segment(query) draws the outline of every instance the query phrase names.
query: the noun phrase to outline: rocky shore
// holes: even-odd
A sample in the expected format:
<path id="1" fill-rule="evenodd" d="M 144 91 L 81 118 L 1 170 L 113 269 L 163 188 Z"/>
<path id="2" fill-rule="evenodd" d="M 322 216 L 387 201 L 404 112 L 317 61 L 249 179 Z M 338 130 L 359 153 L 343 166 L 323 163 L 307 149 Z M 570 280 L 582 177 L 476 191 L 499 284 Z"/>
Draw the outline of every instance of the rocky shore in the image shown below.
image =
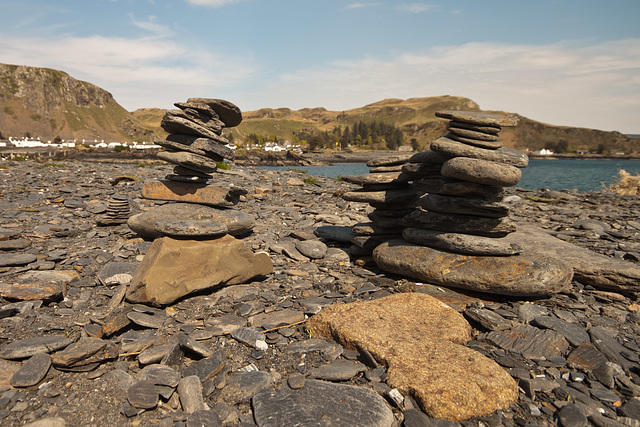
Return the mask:
<path id="1" fill-rule="evenodd" d="M 57 163 L 1 162 L 0 168 L 0 425 L 135 425 L 184 426 L 207 425 L 384 425 L 409 426 L 640 425 L 640 276 L 640 197 L 600 192 L 579 193 L 507 188 L 505 202 L 528 241 L 517 242 L 573 265 L 575 274 L 570 289 L 553 295 L 525 298 L 451 289 L 380 271 L 371 257 L 351 258 L 350 226 L 365 221 L 372 208 L 366 203 L 344 201 L 340 195 L 358 188 L 354 184 L 317 176 L 315 184 L 302 182 L 303 175 L 234 165 L 215 180 L 248 189 L 241 201 L 242 211 L 254 217 L 253 232 L 240 238 L 253 252 L 269 254 L 274 272 L 246 283 L 206 291 L 161 308 L 123 301 L 128 279 L 152 245 L 125 225 L 96 225 L 113 200 L 128 200 L 132 215 L 165 203 L 141 198 L 142 185 L 170 174 L 172 165 L 132 165 L 61 160 Z M 460 405 L 496 392 L 495 377 L 457 397 L 442 391 L 469 381 L 454 357 L 477 358 L 477 375 L 496 364 L 514 384 L 514 402 L 492 412 L 470 417 Z M 432 342 L 429 356 L 454 355 L 445 363 L 425 365 L 419 354 L 405 354 L 399 346 L 390 364 L 371 355 L 376 352 L 347 344 L 375 338 L 375 331 Z M 398 373 L 432 382 L 424 386 L 436 403 L 425 409 L 422 390 L 402 388 Z M 364 302 L 362 314 L 340 312 L 357 300 Z M 434 321 L 413 323 L 426 308 Z M 424 295 L 443 303 L 423 303 Z M 388 310 L 374 320 L 376 310 Z"/>

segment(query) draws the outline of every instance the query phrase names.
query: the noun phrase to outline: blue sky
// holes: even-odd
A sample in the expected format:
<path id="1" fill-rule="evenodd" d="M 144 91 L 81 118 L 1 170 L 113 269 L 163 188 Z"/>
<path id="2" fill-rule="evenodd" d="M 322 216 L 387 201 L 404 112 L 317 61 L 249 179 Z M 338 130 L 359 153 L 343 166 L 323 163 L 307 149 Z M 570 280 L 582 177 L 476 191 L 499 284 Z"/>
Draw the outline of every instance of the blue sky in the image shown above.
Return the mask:
<path id="1" fill-rule="evenodd" d="M 1 0 L 0 62 L 54 68 L 108 90 L 128 111 L 144 107 L 171 108 L 173 103 L 193 96 L 229 99 L 242 109 L 323 107 L 338 111 L 358 107 L 387 98 L 406 98 L 451 95 L 469 97 L 483 109 L 515 112 L 538 121 L 640 134 L 640 0 L 462 0 L 450 1 L 237 0 Z"/>

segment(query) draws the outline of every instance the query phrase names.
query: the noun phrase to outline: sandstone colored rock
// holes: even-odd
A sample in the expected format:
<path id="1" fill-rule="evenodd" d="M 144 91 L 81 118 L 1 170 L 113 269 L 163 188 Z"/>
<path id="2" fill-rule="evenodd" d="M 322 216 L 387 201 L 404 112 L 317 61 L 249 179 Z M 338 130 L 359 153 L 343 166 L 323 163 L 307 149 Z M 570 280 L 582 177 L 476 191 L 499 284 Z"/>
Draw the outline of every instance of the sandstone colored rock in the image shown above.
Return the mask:
<path id="1" fill-rule="evenodd" d="M 440 153 L 448 158 L 455 157 L 465 157 L 474 158 L 509 164 L 521 168 L 527 167 L 529 162 L 528 156 L 524 153 L 518 150 L 512 148 L 504 147 L 494 150 L 489 150 L 468 145 L 445 137 L 441 137 L 434 141 L 430 145 L 432 151 Z"/>
<path id="2" fill-rule="evenodd" d="M 389 385 L 413 396 L 431 417 L 457 421 L 483 415 L 508 406 L 516 400 L 518 395 L 516 384 L 507 372 L 493 361 L 473 350 L 463 346 L 471 337 L 471 328 L 462 315 L 438 300 L 427 295 L 414 293 L 401 293 L 375 300 L 328 307 L 310 319 L 309 327 L 313 335 L 336 340 L 346 347 L 355 350 L 366 349 L 378 361 L 386 365 Z"/>
<path id="3" fill-rule="evenodd" d="M 220 186 L 188 183 L 173 181 L 153 181 L 143 185 L 142 190 L 142 196 L 149 199 L 185 202 L 225 207 L 230 207 L 237 204 L 241 195 L 248 194 L 244 188 L 232 186 Z"/>
<path id="4" fill-rule="evenodd" d="M 590 285 L 599 289 L 621 292 L 636 292 L 640 290 L 640 268 L 635 263 L 608 257 L 566 242 L 550 235 L 538 227 L 527 225 L 521 225 L 518 232 L 509 235 L 506 239 L 521 245 L 525 251 L 537 252 L 550 257 L 554 257 L 563 261 L 572 266 L 574 270 L 574 280 L 585 285 Z"/>
<path id="5" fill-rule="evenodd" d="M 20 276 L 12 283 L 0 283 L 0 295 L 5 298 L 21 300 L 31 300 L 56 301 L 62 299 L 62 287 L 81 276 L 76 271 L 70 270 L 52 270 L 50 271 L 30 271 Z"/>
<path id="6" fill-rule="evenodd" d="M 518 122 L 518 117 L 514 115 L 509 115 L 492 113 L 468 111 L 448 110 L 439 111 L 434 114 L 438 117 L 443 118 L 459 122 L 468 123 L 481 126 L 516 126 Z"/>
<path id="7" fill-rule="evenodd" d="M 524 296 L 542 296 L 560 292 L 570 288 L 573 272 L 571 266 L 557 259 L 531 252 L 526 252 L 510 257 L 493 257 L 456 254 L 410 243 L 403 240 L 396 240 L 380 244 L 373 252 L 373 257 L 378 267 L 388 272 L 395 273 L 437 285 L 501 295 Z M 523 243 L 526 239 L 522 238 L 516 242 Z"/>
<path id="8" fill-rule="evenodd" d="M 490 186 L 507 187 L 517 184 L 521 178 L 521 170 L 513 166 L 486 160 L 463 157 L 455 157 L 445 162 L 442 166 L 441 172 L 443 176 L 456 179 L 468 181 Z"/>
<path id="9" fill-rule="evenodd" d="M 505 256 L 514 255 L 520 253 L 523 249 L 518 245 L 510 241 L 506 241 L 505 238 L 493 238 L 432 230 L 428 230 L 413 228 L 407 228 L 402 231 L 403 238 L 409 242 L 462 254 L 492 256 Z"/>
<path id="10" fill-rule="evenodd" d="M 133 216 L 127 221 L 128 226 L 135 232 L 144 237 L 153 239 L 167 235 L 157 224 L 166 221 L 192 221 L 217 223 L 225 226 L 229 234 L 236 236 L 242 235 L 250 232 L 254 224 L 254 218 L 250 215 L 244 212 L 233 209 L 220 209 L 212 207 L 189 203 L 172 203 L 154 207 L 149 210 Z"/>
<path id="11" fill-rule="evenodd" d="M 137 269 L 126 295 L 127 300 L 136 303 L 146 303 L 158 306 L 170 304 L 183 297 L 197 291 L 243 283 L 257 276 L 270 274 L 273 270 L 270 258 L 266 253 L 255 254 L 241 241 L 231 236 L 226 236 L 216 240 L 207 241 L 179 240 L 163 237 L 155 240 Z"/>

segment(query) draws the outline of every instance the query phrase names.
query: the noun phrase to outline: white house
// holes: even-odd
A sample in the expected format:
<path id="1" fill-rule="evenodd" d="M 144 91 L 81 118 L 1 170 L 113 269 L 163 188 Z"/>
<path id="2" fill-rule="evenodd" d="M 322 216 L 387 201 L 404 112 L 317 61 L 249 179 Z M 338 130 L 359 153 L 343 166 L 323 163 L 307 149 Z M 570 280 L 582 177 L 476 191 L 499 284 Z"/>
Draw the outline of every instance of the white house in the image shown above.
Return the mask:
<path id="1" fill-rule="evenodd" d="M 543 149 L 537 150 L 532 153 L 535 155 L 541 155 L 545 156 L 552 155 L 554 154 L 552 150 L 544 148 Z"/>

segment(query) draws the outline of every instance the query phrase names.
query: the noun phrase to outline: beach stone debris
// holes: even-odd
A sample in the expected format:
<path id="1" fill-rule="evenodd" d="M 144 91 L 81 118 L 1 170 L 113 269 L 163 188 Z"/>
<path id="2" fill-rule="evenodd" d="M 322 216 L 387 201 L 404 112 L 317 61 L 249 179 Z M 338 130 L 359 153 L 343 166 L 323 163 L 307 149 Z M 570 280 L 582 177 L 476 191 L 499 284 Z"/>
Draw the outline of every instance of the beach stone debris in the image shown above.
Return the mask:
<path id="1" fill-rule="evenodd" d="M 133 216 L 127 222 L 129 228 L 143 237 L 152 239 L 168 235 L 161 225 L 169 221 L 184 222 L 184 225 L 218 224 L 225 227 L 228 234 L 239 236 L 249 233 L 254 225 L 254 218 L 250 214 L 234 209 L 220 209 L 210 206 L 188 203 L 170 203 L 161 206 L 157 206 L 149 210 Z M 190 237 L 191 235 L 174 227 L 170 237 Z M 202 237 L 219 237 L 219 232 L 214 228 L 211 233 L 203 232 L 198 236 Z"/>
<path id="2" fill-rule="evenodd" d="M 86 337 L 69 345 L 63 349 L 52 354 L 52 364 L 58 369 L 70 369 L 84 367 L 93 368 L 95 364 L 103 362 L 117 357 L 119 352 L 116 346 L 112 342 L 93 337 Z"/>
<path id="3" fill-rule="evenodd" d="M 515 351 L 530 359 L 550 359 L 557 356 L 565 356 L 570 346 L 562 334 L 548 329 L 541 329 L 528 325 L 516 325 L 512 328 L 499 331 L 494 331 L 490 332 L 486 335 L 486 339 L 493 344 L 507 350 Z"/>
<path id="4" fill-rule="evenodd" d="M 44 271 L 29 271 L 19 276 L 10 283 L 0 283 L 0 295 L 5 298 L 24 301 L 28 301 L 41 300 L 47 302 L 62 300 L 62 287 L 68 285 L 71 281 L 80 278 L 78 272 L 71 270 L 46 270 Z"/>
<path id="5" fill-rule="evenodd" d="M 196 291 L 243 283 L 257 276 L 270 274 L 273 270 L 270 258 L 266 253 L 255 254 L 241 241 L 231 236 L 225 236 L 219 239 L 209 241 L 179 240 L 163 237 L 155 240 L 136 270 L 126 296 L 127 300 L 136 303 L 144 303 L 159 306 L 168 305 L 179 299 Z"/>
<path id="6" fill-rule="evenodd" d="M 336 381 L 345 381 L 354 377 L 358 374 L 365 371 L 368 368 L 363 364 L 357 361 L 343 360 L 336 360 L 334 361 L 320 366 L 309 371 L 309 377 L 316 378 L 321 380 Z"/>
<path id="7" fill-rule="evenodd" d="M 127 400 L 133 407 L 143 409 L 151 409 L 156 407 L 159 401 L 159 395 L 157 387 L 149 381 L 143 380 L 136 380 L 127 390 Z"/>
<path id="8" fill-rule="evenodd" d="M 225 367 L 226 359 L 222 351 L 217 351 L 212 356 L 196 361 L 183 371 L 183 375 L 185 377 L 194 375 L 198 377 L 202 383 L 209 380 L 220 372 Z"/>
<path id="9" fill-rule="evenodd" d="M 383 397 L 373 391 L 366 388 L 349 385 L 337 384 L 311 379 L 307 379 L 302 387 L 294 389 L 285 384 L 276 390 L 266 388 L 259 391 L 252 397 L 251 402 L 254 409 L 254 418 L 258 426 L 305 425 L 320 425 L 320 421 L 326 425 L 334 425 L 378 427 L 386 427 L 392 425 L 395 419 L 393 413 Z"/>
<path id="10" fill-rule="evenodd" d="M 393 240 L 380 245 L 373 251 L 373 257 L 377 265 L 386 271 L 406 276 L 432 284 L 494 294 L 521 296 L 536 296 L 549 295 L 567 290 L 571 285 L 573 270 L 569 265 L 557 259 L 534 253 L 523 253 L 509 257 L 464 255 L 439 250 L 407 242 L 403 240 Z"/>
<path id="11" fill-rule="evenodd" d="M 4 240 L 0 240 L 0 251 L 18 250 L 28 248 L 31 244 L 31 240 L 24 238 L 18 238 L 20 239 Z"/>
<path id="12" fill-rule="evenodd" d="M 373 300 L 328 307 L 310 320 L 309 327 L 314 335 L 335 339 L 348 349 L 365 349 L 378 361 L 386 366 L 389 386 L 411 395 L 430 417 L 458 421 L 490 413 L 498 409 L 507 407 L 517 399 L 517 386 L 505 370 L 490 359 L 463 345 L 471 339 L 471 328 L 462 315 L 434 298 L 424 294 L 412 293 L 401 293 Z"/>
<path id="13" fill-rule="evenodd" d="M 322 259 L 326 255 L 328 248 L 326 244 L 318 240 L 300 240 L 295 243 L 296 249 L 303 255 L 309 258 L 314 259 Z"/>
<path id="14" fill-rule="evenodd" d="M 22 266 L 36 261 L 37 259 L 36 255 L 30 254 L 20 254 L 22 253 L 13 254 L 9 253 L 9 254 L 0 253 L 0 267 Z"/>
<path id="15" fill-rule="evenodd" d="M 37 353 L 24 362 L 22 366 L 11 377 L 10 382 L 13 387 L 30 387 L 38 384 L 46 375 L 51 365 L 51 356 L 46 353 Z"/>
<path id="16" fill-rule="evenodd" d="M 463 233 L 475 235 L 500 238 L 516 231 L 517 228 L 516 223 L 507 217 L 498 218 L 494 217 L 483 217 L 475 215 L 471 215 L 444 213 L 429 211 L 422 209 L 415 209 L 411 213 L 404 217 L 401 223 L 407 227 L 421 228 L 429 230 L 434 230 L 449 231 L 455 233 Z"/>

